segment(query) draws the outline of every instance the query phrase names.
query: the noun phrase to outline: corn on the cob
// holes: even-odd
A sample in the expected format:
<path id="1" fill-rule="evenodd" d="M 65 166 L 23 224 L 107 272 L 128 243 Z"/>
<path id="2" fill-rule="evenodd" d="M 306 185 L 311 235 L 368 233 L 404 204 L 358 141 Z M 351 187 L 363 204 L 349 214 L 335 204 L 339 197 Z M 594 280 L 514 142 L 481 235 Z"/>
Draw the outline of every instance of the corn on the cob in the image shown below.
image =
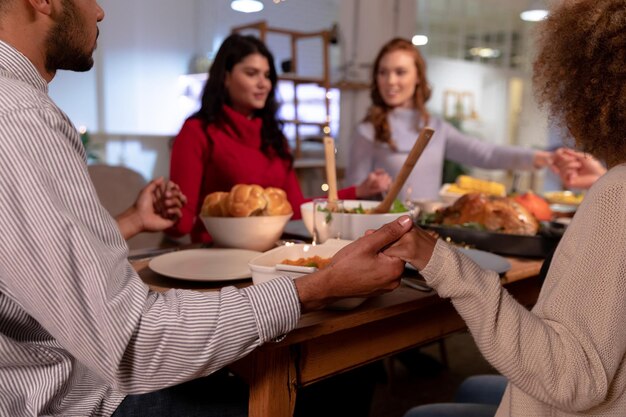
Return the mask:
<path id="1" fill-rule="evenodd" d="M 460 187 L 455 183 L 451 183 L 446 186 L 448 187 L 444 190 L 448 193 L 452 193 L 462 195 L 463 195 L 472 191 L 470 190 L 464 189 Z"/>
<path id="2" fill-rule="evenodd" d="M 570 191 L 557 191 L 553 192 L 548 192 L 543 195 L 550 203 L 572 205 L 579 205 L 582 201 L 584 197 L 584 194 L 577 194 Z"/>
<path id="3" fill-rule="evenodd" d="M 500 183 L 492 181 L 483 180 L 465 175 L 460 175 L 456 180 L 456 184 L 460 189 L 467 190 L 464 192 L 479 192 L 492 195 L 501 196 L 506 196 L 506 189 L 504 185 Z"/>

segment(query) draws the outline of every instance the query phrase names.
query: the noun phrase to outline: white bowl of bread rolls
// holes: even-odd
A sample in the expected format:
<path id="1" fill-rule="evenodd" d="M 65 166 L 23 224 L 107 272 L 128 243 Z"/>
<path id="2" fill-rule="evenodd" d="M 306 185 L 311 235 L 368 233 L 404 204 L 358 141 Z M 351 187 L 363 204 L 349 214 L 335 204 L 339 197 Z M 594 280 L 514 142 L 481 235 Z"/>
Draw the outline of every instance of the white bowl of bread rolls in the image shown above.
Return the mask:
<path id="1" fill-rule="evenodd" d="M 254 184 L 237 184 L 228 192 L 215 192 L 206 196 L 200 215 L 208 232 L 212 237 L 216 246 L 223 247 L 265 251 L 274 247 L 276 241 L 280 238 L 287 223 L 294 213 L 284 190 L 272 187 L 265 188 Z"/>

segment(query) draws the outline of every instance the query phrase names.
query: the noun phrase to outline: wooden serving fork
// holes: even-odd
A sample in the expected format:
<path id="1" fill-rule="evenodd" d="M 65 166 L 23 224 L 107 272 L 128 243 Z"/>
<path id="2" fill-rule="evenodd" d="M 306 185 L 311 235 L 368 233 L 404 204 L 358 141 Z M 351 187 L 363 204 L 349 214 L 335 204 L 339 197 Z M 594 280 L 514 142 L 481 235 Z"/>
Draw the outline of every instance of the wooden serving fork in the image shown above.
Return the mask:
<path id="1" fill-rule="evenodd" d="M 424 127 L 421 131 L 417 139 L 407 157 L 400 171 L 391 186 L 389 191 L 381 203 L 372 209 L 372 213 L 387 213 L 389 210 L 393 202 L 399 193 L 412 170 L 434 133 L 433 129 L 429 127 Z"/>

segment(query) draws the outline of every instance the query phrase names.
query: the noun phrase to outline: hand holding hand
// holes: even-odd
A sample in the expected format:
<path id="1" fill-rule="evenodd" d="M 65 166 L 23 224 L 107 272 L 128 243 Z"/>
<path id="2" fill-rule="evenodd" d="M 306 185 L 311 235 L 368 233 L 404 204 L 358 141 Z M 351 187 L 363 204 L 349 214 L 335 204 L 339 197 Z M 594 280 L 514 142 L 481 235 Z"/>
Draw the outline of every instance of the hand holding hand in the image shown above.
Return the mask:
<path id="1" fill-rule="evenodd" d="M 382 169 L 376 169 L 368 175 L 364 181 L 356 187 L 356 194 L 357 198 L 367 198 L 387 191 L 391 184 L 392 180 L 388 173 Z"/>
<path id="2" fill-rule="evenodd" d="M 414 227 L 410 232 L 406 234 L 383 252 L 386 255 L 399 258 L 411 264 L 420 271 L 426 267 L 433 253 L 437 240 L 436 234 L 433 234 L 418 227 Z"/>
<path id="3" fill-rule="evenodd" d="M 143 231 L 160 231 L 172 226 L 182 215 L 181 209 L 187 202 L 186 196 L 182 193 L 179 187 L 176 183 L 169 181 L 165 181 L 162 177 L 152 181 L 142 190 L 137 199 L 135 206 L 143 224 Z"/>
<path id="4" fill-rule="evenodd" d="M 355 241 L 338 252 L 333 258 L 329 266 L 312 274 L 296 279 L 295 283 L 299 296 L 303 312 L 320 308 L 338 299 L 348 297 L 368 297 L 390 291 L 398 287 L 400 276 L 404 269 L 404 262 L 397 258 L 381 252 L 386 247 L 401 238 L 412 226 L 412 220 L 407 216 L 402 216 L 397 220 L 387 224 L 376 231 Z"/>
<path id="5" fill-rule="evenodd" d="M 166 182 L 163 178 L 159 178 L 152 181 L 145 187 L 140 192 L 134 204 L 121 214 L 116 217 L 120 230 L 125 238 L 128 239 L 139 233 L 146 231 L 153 232 L 164 230 L 174 225 L 182 214 L 181 208 L 185 205 L 187 201 L 186 197 L 180 190 L 177 184 L 170 182 Z"/>
<path id="6" fill-rule="evenodd" d="M 534 168 L 539 169 L 551 166 L 553 162 L 553 156 L 554 156 L 552 152 L 544 151 L 536 151 L 533 160 L 533 164 Z"/>
<path id="7" fill-rule="evenodd" d="M 601 176 L 606 173 L 606 169 L 601 162 L 590 155 L 567 148 L 560 148 L 554 152 L 553 171 L 560 176 L 561 180 L 566 188 L 573 188 L 588 189 Z"/>

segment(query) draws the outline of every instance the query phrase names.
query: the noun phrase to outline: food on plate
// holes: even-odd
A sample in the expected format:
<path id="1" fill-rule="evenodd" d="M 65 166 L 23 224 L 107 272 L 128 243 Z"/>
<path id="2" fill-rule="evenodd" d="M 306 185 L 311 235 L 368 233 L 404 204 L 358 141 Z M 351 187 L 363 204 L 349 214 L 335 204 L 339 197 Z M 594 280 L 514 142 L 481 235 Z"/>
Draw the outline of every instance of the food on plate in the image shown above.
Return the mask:
<path id="1" fill-rule="evenodd" d="M 506 196 L 506 189 L 504 184 L 498 182 L 485 180 L 480 179 L 466 175 L 459 175 L 454 184 L 449 184 L 446 190 L 447 192 L 459 194 L 464 194 L 476 192 L 490 195 L 501 196 Z"/>
<path id="2" fill-rule="evenodd" d="M 211 193 L 205 197 L 201 211 L 201 216 L 208 217 L 240 217 L 263 216 L 271 216 L 284 215 L 292 213 L 292 208 L 287 198 L 285 191 L 281 189 L 273 187 L 264 188 L 255 184 L 237 184 L 231 188 L 230 192 L 217 192 Z"/>
<path id="3" fill-rule="evenodd" d="M 469 193 L 460 197 L 454 204 L 435 213 L 433 220 L 434 224 L 466 226 L 488 231 L 522 235 L 536 235 L 539 229 L 539 223 L 532 213 L 512 198 L 489 195 L 482 193 Z"/>
<path id="4" fill-rule="evenodd" d="M 548 192 L 544 193 L 545 198 L 547 199 L 549 203 L 556 204 L 575 205 L 579 205 L 582 201 L 584 197 L 584 193 L 575 193 L 571 191 L 560 191 Z"/>
<path id="5" fill-rule="evenodd" d="M 331 262 L 331 258 L 323 258 L 317 255 L 305 258 L 299 258 L 294 260 L 286 259 L 280 262 L 283 264 L 297 266 L 315 267 L 319 269 L 325 268 Z"/>
<path id="6" fill-rule="evenodd" d="M 523 206 L 535 216 L 538 220 L 543 221 L 550 221 L 554 214 L 548 202 L 542 197 L 538 195 L 531 191 L 525 192 L 514 197 L 515 201 Z"/>

